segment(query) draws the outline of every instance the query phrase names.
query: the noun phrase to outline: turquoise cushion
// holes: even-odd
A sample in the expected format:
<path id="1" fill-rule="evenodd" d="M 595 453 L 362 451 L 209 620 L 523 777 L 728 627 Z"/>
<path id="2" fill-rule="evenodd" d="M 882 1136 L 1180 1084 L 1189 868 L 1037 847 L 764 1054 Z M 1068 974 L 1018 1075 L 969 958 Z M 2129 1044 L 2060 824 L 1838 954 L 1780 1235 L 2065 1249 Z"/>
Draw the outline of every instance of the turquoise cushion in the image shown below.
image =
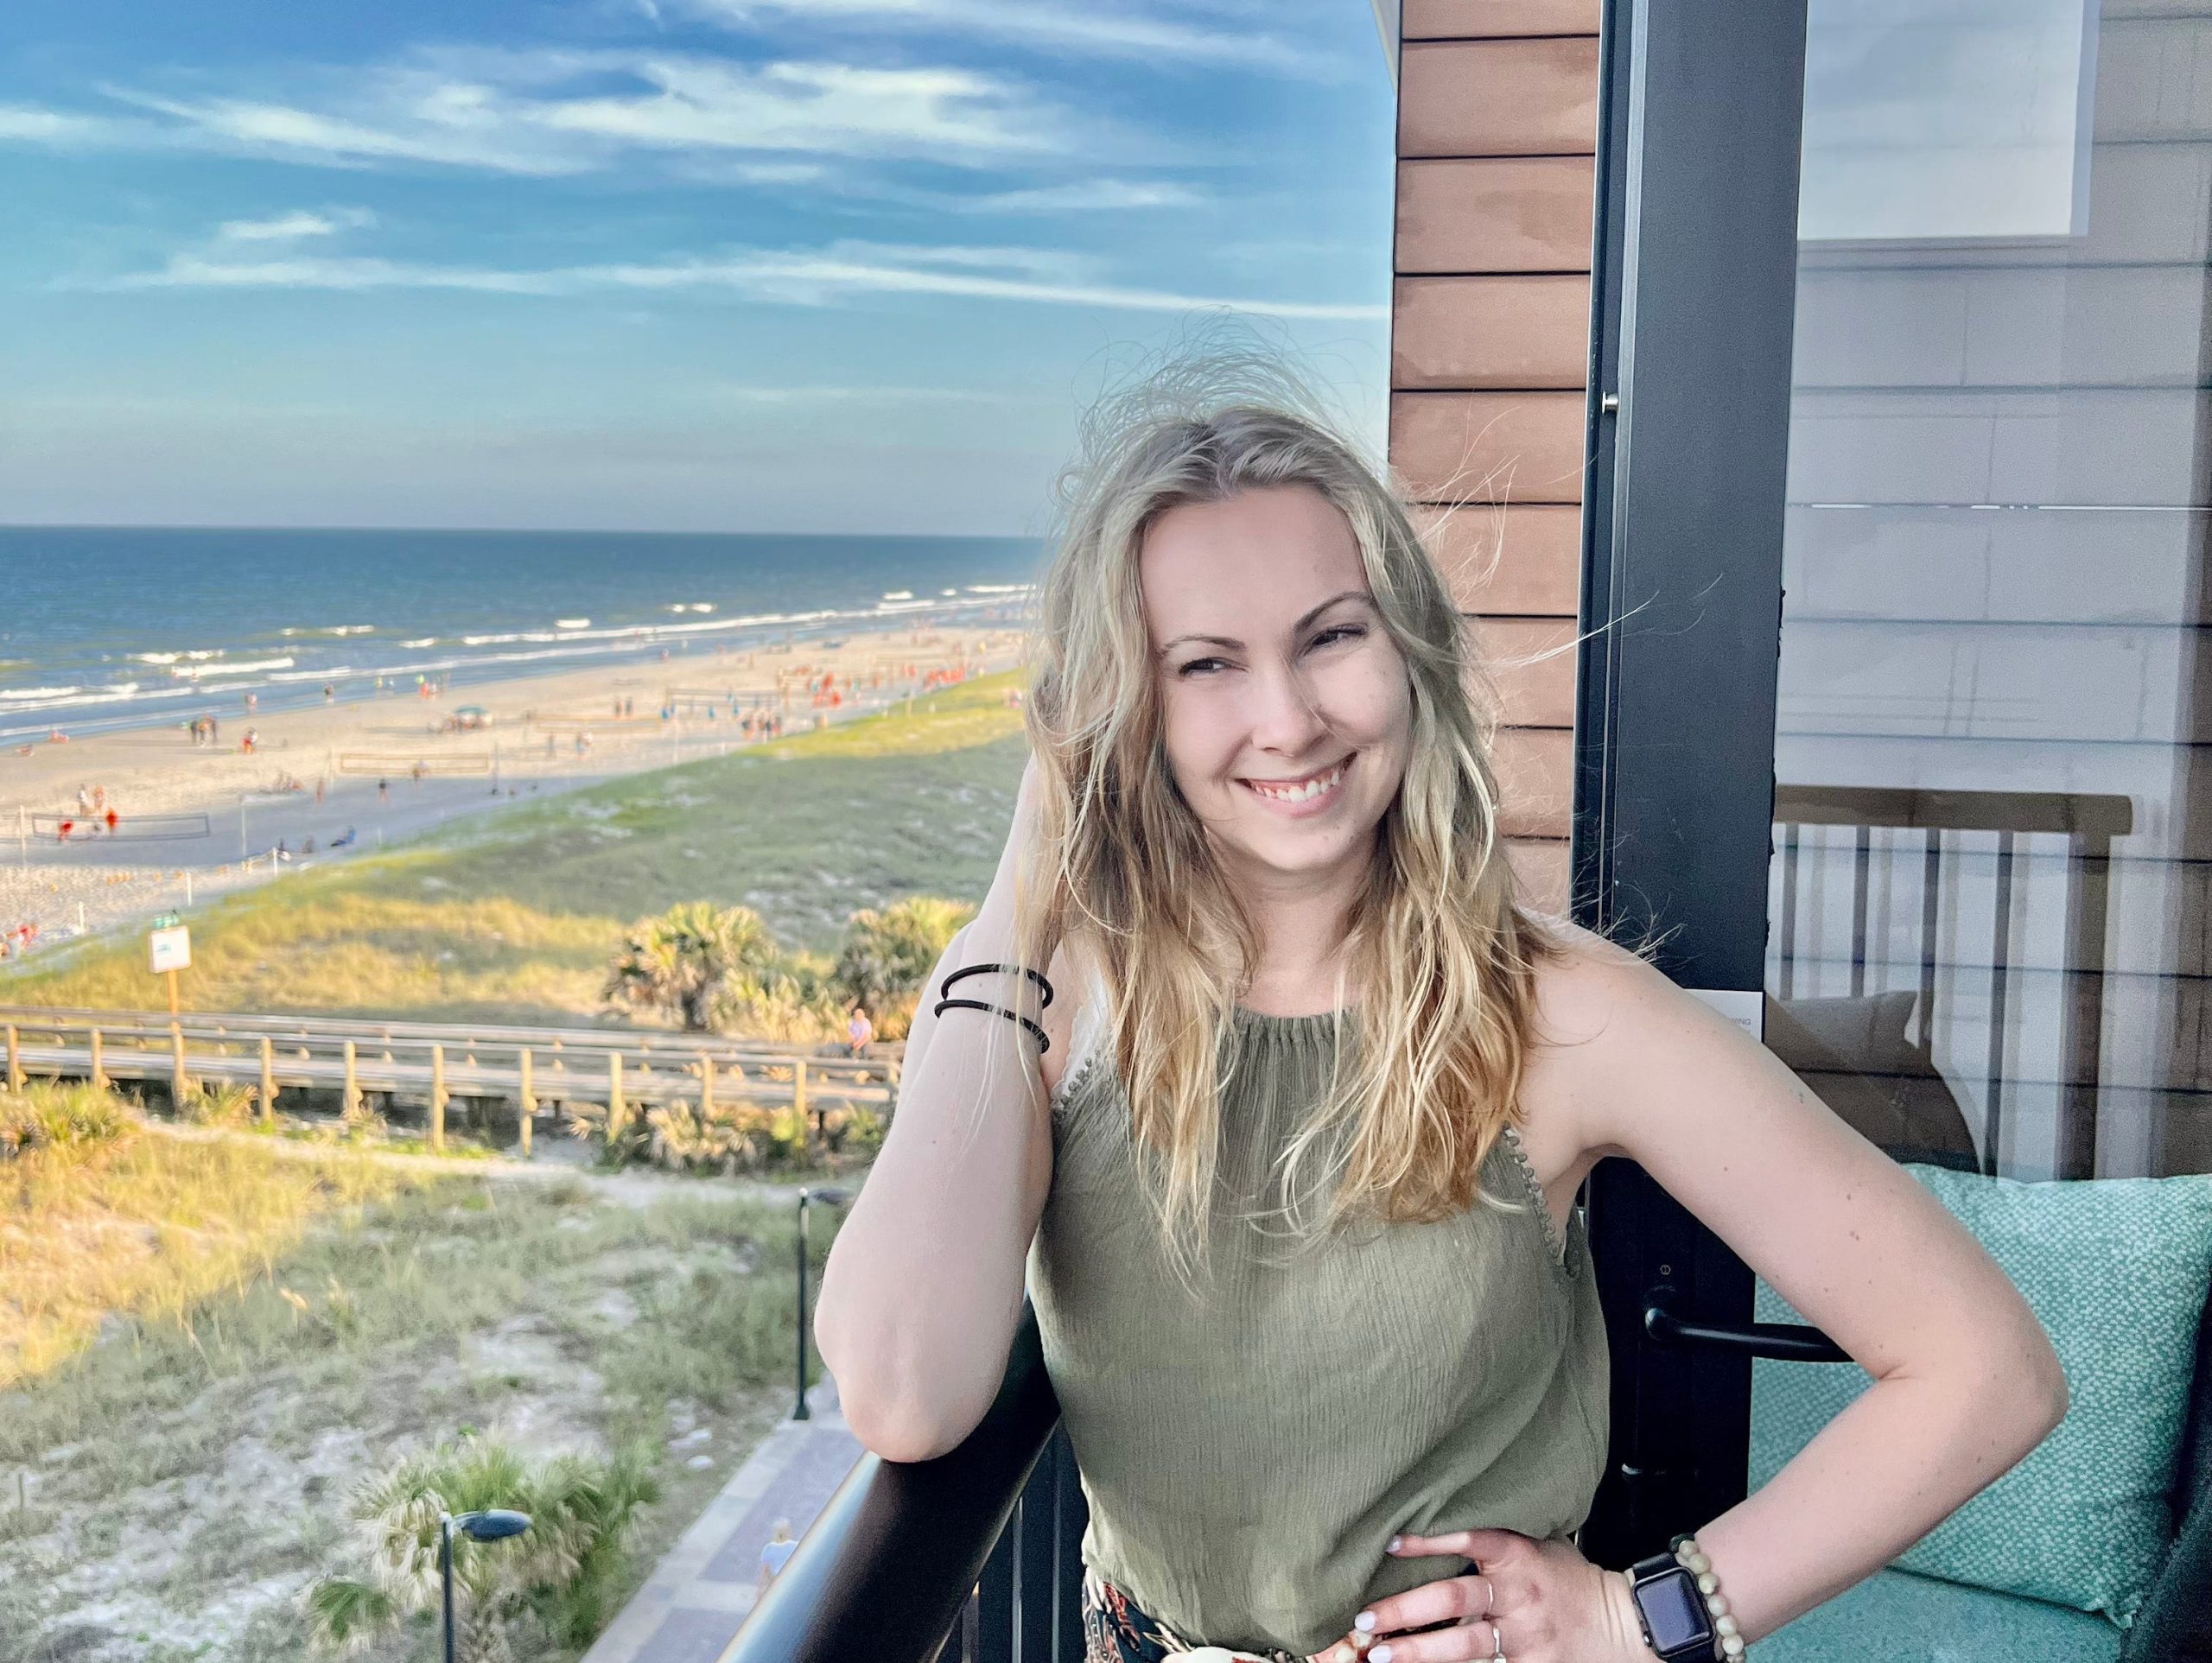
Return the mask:
<path id="1" fill-rule="evenodd" d="M 1866 1663 L 1874 1659 L 1910 1660 L 1910 1663 L 2113 1663 L 2121 1655 L 2122 1632 L 2102 1618 L 2060 1604 L 2010 1596 L 1893 1570 L 1881 1571 L 1750 1647 L 1747 1655 L 1759 1663 Z"/>
<path id="2" fill-rule="evenodd" d="M 2142 1603 L 2177 1527 L 2169 1504 L 2193 1368 L 2195 1339 L 2212 1273 L 2212 1177 L 2027 1183 L 1915 1165 L 1905 1167 L 1983 1243 L 2044 1324 L 2067 1374 L 2072 1396 L 2067 1418 L 2039 1447 L 1894 1561 L 1902 1570 L 2106 1614 L 2126 1628 Z M 1751 1485 L 1756 1489 L 1872 1382 L 1855 1365 L 1760 1362 L 1754 1363 Z M 1761 1321 L 1804 1320 L 1761 1279 L 1755 1312 Z"/>

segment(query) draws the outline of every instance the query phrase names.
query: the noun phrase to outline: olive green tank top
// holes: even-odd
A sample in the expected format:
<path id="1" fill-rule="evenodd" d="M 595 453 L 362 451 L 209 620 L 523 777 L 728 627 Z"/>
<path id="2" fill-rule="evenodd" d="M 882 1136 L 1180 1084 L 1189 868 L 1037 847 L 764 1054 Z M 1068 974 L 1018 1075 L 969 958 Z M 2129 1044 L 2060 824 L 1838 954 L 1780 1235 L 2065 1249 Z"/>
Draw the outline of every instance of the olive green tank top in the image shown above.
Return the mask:
<path id="1" fill-rule="evenodd" d="M 1094 1001 L 1078 1012 L 1067 1072 L 1052 1100 L 1053 1178 L 1028 1264 L 1028 1288 L 1090 1512 L 1084 1560 L 1188 1643 L 1309 1653 L 1343 1636 L 1368 1602 L 1460 1571 L 1462 1562 L 1389 1558 L 1389 1537 L 1499 1527 L 1539 1538 L 1567 1538 L 1584 1520 L 1605 1462 L 1609 1354 L 1580 1214 L 1562 1241 L 1516 1136 L 1502 1137 L 1484 1162 L 1483 1201 L 1435 1223 L 1351 1227 L 1295 1257 L 1279 1215 L 1259 1226 L 1249 1216 L 1281 1204 L 1272 1159 L 1326 1086 L 1337 1039 L 1332 1015 L 1275 1018 L 1238 1010 L 1224 1038 L 1223 1133 L 1208 1272 L 1188 1293 L 1168 1264 L 1135 1168 L 1128 1110 Z"/>

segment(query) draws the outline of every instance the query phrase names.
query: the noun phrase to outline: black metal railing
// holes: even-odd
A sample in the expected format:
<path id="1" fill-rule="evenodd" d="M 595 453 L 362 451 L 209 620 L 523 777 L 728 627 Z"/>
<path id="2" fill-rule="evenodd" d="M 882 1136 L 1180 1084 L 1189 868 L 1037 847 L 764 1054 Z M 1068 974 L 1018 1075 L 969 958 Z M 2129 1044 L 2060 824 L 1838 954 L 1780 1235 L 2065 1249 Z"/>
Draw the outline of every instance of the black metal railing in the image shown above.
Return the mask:
<path id="1" fill-rule="evenodd" d="M 1087 1517 L 1032 1313 L 1026 1305 L 999 1393 L 981 1425 L 958 1448 L 933 1461 L 900 1464 L 865 1454 L 814 1522 L 718 1663 L 1081 1663 L 1079 1542 Z"/>

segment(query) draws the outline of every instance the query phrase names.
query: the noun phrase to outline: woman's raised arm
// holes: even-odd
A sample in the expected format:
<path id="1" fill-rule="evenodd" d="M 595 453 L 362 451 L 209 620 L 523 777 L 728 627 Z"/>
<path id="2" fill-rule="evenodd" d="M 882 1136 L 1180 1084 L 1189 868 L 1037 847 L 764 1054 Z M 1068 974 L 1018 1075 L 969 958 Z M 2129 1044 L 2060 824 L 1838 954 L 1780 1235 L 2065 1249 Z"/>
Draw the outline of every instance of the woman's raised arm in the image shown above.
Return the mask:
<path id="1" fill-rule="evenodd" d="M 956 1009 L 938 1019 L 930 1013 L 944 975 L 966 965 L 1015 961 L 1014 885 L 1033 826 L 1033 779 L 1027 774 L 999 872 L 976 918 L 955 937 L 926 984 L 910 1036 L 897 1107 L 886 1142 L 829 1256 L 814 1325 L 819 1352 L 837 1381 L 842 1412 L 862 1444 L 889 1460 L 919 1461 L 948 1452 L 979 1423 L 999 1387 L 1020 1311 L 1027 1254 L 1050 1187 L 1052 1155 L 1047 1089 L 1034 1037 L 1024 1027 L 985 1012 Z M 955 992 L 1038 1017 L 1039 993 L 1025 979 L 992 973 L 965 979 Z"/>

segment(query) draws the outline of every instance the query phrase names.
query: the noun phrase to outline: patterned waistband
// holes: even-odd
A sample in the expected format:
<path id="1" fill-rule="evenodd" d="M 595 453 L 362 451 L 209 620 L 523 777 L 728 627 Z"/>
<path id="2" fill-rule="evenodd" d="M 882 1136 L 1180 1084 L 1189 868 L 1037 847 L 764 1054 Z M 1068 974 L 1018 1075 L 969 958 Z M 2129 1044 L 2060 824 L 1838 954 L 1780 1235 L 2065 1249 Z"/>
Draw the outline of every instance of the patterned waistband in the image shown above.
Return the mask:
<path id="1" fill-rule="evenodd" d="M 1084 1663 L 1306 1663 L 1304 1655 L 1280 1649 L 1254 1652 L 1190 1642 L 1143 1611 L 1122 1590 L 1103 1579 L 1094 1568 L 1086 1567 L 1083 1582 L 1083 1615 L 1086 1645 Z"/>

